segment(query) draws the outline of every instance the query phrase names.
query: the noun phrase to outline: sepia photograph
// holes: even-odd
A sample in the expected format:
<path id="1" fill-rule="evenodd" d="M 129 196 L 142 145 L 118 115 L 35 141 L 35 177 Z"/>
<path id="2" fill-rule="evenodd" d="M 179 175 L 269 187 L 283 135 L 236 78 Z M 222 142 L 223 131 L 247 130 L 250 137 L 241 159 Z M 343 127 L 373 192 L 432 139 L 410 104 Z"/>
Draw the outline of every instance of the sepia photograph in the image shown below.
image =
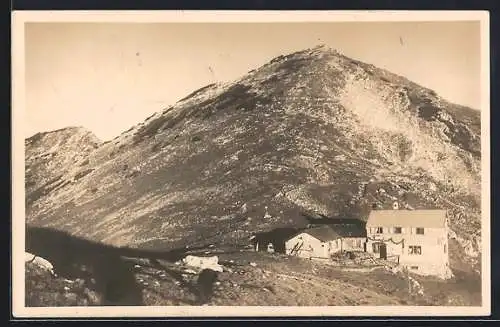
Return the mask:
<path id="1" fill-rule="evenodd" d="M 240 316 L 488 315 L 490 311 L 489 44 L 487 12 L 221 12 L 13 12 L 13 104 L 12 109 L 13 203 L 13 314 L 19 317 Z"/>

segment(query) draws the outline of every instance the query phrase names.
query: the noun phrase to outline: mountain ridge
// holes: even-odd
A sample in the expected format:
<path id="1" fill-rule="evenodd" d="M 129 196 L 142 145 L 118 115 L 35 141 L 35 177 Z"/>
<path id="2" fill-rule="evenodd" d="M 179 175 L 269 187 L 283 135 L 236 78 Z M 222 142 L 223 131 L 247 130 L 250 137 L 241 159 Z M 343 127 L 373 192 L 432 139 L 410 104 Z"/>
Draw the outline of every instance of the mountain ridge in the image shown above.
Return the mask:
<path id="1" fill-rule="evenodd" d="M 317 47 L 277 57 L 234 82 L 207 85 L 129 129 L 112 140 L 91 145 L 77 167 L 70 165 L 54 183 L 26 180 L 34 184 L 27 192 L 27 223 L 48 227 L 55 226 L 78 235 L 113 244 L 143 247 L 163 247 L 212 239 L 224 242 L 243 243 L 250 232 L 282 225 L 302 226 L 306 222 L 299 216 L 304 209 L 331 216 L 354 215 L 365 216 L 374 204 L 387 208 L 395 199 L 412 208 L 444 207 L 452 213 L 451 236 L 466 253 L 466 260 L 477 268 L 480 245 L 480 113 L 448 102 L 434 92 L 403 77 L 347 57 L 329 48 Z M 37 163 L 38 158 L 27 156 L 27 167 Z M 34 145 L 27 142 L 28 153 Z"/>

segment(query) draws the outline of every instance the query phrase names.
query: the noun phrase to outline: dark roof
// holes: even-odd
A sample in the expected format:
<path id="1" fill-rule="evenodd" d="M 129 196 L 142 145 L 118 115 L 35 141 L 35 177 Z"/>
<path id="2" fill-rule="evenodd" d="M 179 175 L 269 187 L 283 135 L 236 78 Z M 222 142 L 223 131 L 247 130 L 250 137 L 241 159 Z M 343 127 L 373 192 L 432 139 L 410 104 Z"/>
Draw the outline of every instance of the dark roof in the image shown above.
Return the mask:
<path id="1" fill-rule="evenodd" d="M 272 230 L 260 232 L 254 234 L 255 238 L 260 241 L 284 241 L 295 235 L 302 230 L 304 229 L 302 228 L 286 227 L 282 227 L 280 228 L 276 228 Z"/>
<path id="2" fill-rule="evenodd" d="M 302 216 L 307 219 L 309 223 L 317 225 L 324 224 L 330 225 L 347 224 L 356 224 L 360 225 L 364 228 L 365 222 L 358 217 L 341 215 L 335 216 L 329 216 L 318 213 L 312 212 L 302 212 Z"/>
<path id="3" fill-rule="evenodd" d="M 336 233 L 340 235 L 342 237 L 366 237 L 366 229 L 364 225 L 362 224 L 337 224 L 335 225 L 330 225 L 330 227 L 334 229 Z"/>
<path id="4" fill-rule="evenodd" d="M 336 224 L 332 225 L 323 225 L 316 227 L 310 228 L 302 231 L 324 242 L 325 241 L 335 240 L 340 238 L 353 237 L 366 237 L 366 229 L 362 227 L 358 224 Z"/>
<path id="5" fill-rule="evenodd" d="M 357 218 L 331 218 L 330 220 L 330 224 L 335 225 L 345 225 L 343 224 L 350 225 L 364 225 L 364 223 L 361 219 Z"/>

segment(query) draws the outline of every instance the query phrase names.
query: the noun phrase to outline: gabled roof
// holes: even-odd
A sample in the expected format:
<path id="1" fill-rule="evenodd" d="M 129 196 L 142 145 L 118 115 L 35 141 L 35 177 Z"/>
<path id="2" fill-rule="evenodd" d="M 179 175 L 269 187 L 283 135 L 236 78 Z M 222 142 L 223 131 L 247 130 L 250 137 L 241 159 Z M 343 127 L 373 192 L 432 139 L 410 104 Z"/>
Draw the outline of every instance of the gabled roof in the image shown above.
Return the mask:
<path id="1" fill-rule="evenodd" d="M 342 223 L 344 224 L 340 224 L 330 225 L 330 227 L 341 237 L 366 237 L 366 230 L 364 226 L 364 224 L 354 223 Z"/>
<path id="2" fill-rule="evenodd" d="M 325 226 L 321 226 L 313 228 L 312 228 L 302 231 L 302 233 L 306 233 L 318 239 L 323 242 L 334 240 L 340 238 L 340 235 L 334 231 L 331 227 L 324 225 Z"/>
<path id="3" fill-rule="evenodd" d="M 373 210 L 369 215 L 366 225 L 366 227 L 391 227 L 395 226 L 400 227 L 415 227 L 438 228 L 444 228 L 446 223 L 446 210 L 439 210 L 434 209 L 430 210 Z"/>
<path id="4" fill-rule="evenodd" d="M 359 225 L 353 224 L 344 224 L 340 225 L 323 225 L 316 227 L 307 229 L 302 231 L 301 233 L 306 233 L 318 239 L 323 242 L 334 240 L 341 238 L 350 237 L 366 237 L 366 231 L 364 228 L 360 228 Z"/>

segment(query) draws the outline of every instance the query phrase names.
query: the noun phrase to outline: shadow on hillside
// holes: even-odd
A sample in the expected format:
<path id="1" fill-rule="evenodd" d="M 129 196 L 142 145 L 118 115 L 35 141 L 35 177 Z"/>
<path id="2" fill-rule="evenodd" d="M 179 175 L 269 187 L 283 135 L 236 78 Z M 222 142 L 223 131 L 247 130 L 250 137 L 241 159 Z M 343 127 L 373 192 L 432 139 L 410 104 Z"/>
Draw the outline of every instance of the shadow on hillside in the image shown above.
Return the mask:
<path id="1" fill-rule="evenodd" d="M 156 251 L 115 247 L 91 241 L 73 236 L 63 231 L 50 228 L 27 226 L 25 251 L 44 258 L 51 262 L 54 267 L 54 272 L 59 276 L 70 279 L 81 278 L 90 286 L 90 279 L 94 280 L 94 290 L 103 296 L 101 305 L 143 305 L 142 290 L 141 286 L 137 283 L 134 271 L 134 262 L 126 259 L 126 257 L 133 258 L 150 259 L 150 263 L 160 259 L 171 262 L 182 259 L 187 253 L 186 248 L 182 248 L 165 251 Z M 166 267 L 160 265 L 158 268 L 168 272 Z"/>

